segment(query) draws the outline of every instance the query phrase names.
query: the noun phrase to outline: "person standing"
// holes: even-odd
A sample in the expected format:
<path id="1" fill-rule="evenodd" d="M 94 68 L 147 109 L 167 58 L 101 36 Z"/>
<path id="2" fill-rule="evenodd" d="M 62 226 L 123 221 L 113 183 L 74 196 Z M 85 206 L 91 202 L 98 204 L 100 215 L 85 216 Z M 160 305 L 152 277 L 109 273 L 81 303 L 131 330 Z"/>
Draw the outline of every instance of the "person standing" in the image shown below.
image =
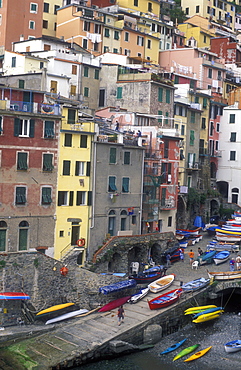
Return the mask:
<path id="1" fill-rule="evenodd" d="M 236 266 L 237 270 L 240 270 L 241 266 L 241 258 L 239 254 L 238 255 L 236 258 Z"/>
<path id="2" fill-rule="evenodd" d="M 190 264 L 191 266 L 194 260 L 194 251 L 193 253 L 192 248 L 188 254 L 189 254 L 190 262 Z"/>
<path id="3" fill-rule="evenodd" d="M 124 320 L 125 314 L 123 306 L 120 306 L 117 313 L 118 319 L 118 325 L 119 327 L 121 323 L 124 323 Z"/>
<path id="4" fill-rule="evenodd" d="M 229 263 L 230 267 L 230 271 L 234 271 L 235 267 L 235 261 L 233 257 L 232 257 Z"/>
<path id="5" fill-rule="evenodd" d="M 180 257 L 180 259 L 183 263 L 184 261 L 184 253 L 183 249 L 180 248 L 179 251 L 180 255 L 179 253 Z"/>
<path id="6" fill-rule="evenodd" d="M 171 257 L 169 253 L 166 255 L 167 268 L 168 267 L 172 266 L 171 265 Z"/>
<path id="7" fill-rule="evenodd" d="M 199 247 L 198 248 L 198 254 L 200 257 L 203 253 L 202 249 Z"/>

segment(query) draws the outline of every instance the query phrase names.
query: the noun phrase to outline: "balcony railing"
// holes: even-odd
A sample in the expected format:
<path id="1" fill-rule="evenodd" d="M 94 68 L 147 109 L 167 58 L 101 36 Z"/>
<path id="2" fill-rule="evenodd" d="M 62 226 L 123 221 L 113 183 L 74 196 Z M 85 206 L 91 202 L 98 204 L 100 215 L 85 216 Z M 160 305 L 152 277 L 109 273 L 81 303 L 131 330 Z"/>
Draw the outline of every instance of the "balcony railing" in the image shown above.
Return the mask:
<path id="1" fill-rule="evenodd" d="M 161 201 L 160 208 L 160 209 L 164 210 L 162 209 L 168 209 L 175 208 L 175 201 L 172 199 L 166 199 L 163 201 Z"/>
<path id="2" fill-rule="evenodd" d="M 18 112 L 32 113 L 37 114 L 54 115 L 60 115 L 61 113 L 60 105 L 58 104 L 43 104 L 35 102 L 14 101 L 6 100 L 0 100 L 0 109 Z"/>

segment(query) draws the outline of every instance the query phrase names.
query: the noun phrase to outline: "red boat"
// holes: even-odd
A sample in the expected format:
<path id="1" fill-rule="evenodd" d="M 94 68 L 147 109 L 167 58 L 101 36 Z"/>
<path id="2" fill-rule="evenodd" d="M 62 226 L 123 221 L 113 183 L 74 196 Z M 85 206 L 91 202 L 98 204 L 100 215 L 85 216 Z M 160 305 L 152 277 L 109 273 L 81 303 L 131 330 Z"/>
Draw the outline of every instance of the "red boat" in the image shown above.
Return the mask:
<path id="1" fill-rule="evenodd" d="M 105 312 L 110 311 L 120 306 L 125 304 L 131 297 L 132 296 L 125 296 L 127 297 L 123 297 L 110 302 L 102 307 L 102 308 L 99 309 L 98 312 Z"/>
<path id="2" fill-rule="evenodd" d="M 179 298 L 183 291 L 181 288 L 179 288 L 165 293 L 149 301 L 148 300 L 149 308 L 152 310 L 161 308 L 166 307 L 176 302 Z"/>

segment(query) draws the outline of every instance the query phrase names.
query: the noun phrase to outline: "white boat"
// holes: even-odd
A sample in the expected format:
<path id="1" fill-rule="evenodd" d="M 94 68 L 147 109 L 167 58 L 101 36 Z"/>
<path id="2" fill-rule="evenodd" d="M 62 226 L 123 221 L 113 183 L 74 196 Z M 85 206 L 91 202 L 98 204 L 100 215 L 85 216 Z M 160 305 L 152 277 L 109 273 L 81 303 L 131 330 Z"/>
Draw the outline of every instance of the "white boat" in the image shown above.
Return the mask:
<path id="1" fill-rule="evenodd" d="M 173 282 L 175 277 L 174 276 L 173 274 L 169 275 L 168 275 L 156 280 L 148 285 L 149 288 L 151 292 L 156 293 L 157 293 L 165 289 L 170 286 Z"/>
<path id="2" fill-rule="evenodd" d="M 226 280 L 241 279 L 241 271 L 236 271 L 218 272 L 209 272 L 208 270 L 208 275 L 210 279 L 213 278 L 216 280 Z"/>
<path id="3" fill-rule="evenodd" d="M 234 242 L 240 242 L 241 240 L 241 236 L 239 235 L 240 236 L 232 235 L 226 235 L 228 234 L 224 235 L 226 234 L 218 235 L 216 233 L 216 239 L 219 241 Z"/>
<path id="4" fill-rule="evenodd" d="M 240 350 L 241 350 L 241 340 L 236 340 L 228 342 L 224 345 L 226 353 L 236 352 Z"/>
<path id="5" fill-rule="evenodd" d="M 149 291 L 149 287 L 143 289 L 139 289 L 141 290 L 136 294 L 135 294 L 132 296 L 131 297 L 128 301 L 129 303 L 133 303 L 132 304 L 137 302 L 143 298 L 147 295 Z"/>
<path id="6" fill-rule="evenodd" d="M 213 258 L 214 263 L 217 265 L 218 265 L 225 262 L 229 259 L 230 255 L 230 252 L 226 250 L 225 250 L 218 252 Z"/>
<path id="7" fill-rule="evenodd" d="M 235 252 L 239 251 L 239 245 L 230 243 L 217 243 L 219 242 L 213 243 L 211 241 L 211 243 L 207 245 L 207 250 L 213 250 L 220 251 L 227 250 L 225 251 Z"/>
<path id="8" fill-rule="evenodd" d="M 82 309 L 74 311 L 73 311 L 59 316 L 54 318 L 47 321 L 46 321 L 45 325 L 51 324 L 68 319 L 76 316 L 84 314 L 88 312 L 90 312 L 86 309 Z"/>

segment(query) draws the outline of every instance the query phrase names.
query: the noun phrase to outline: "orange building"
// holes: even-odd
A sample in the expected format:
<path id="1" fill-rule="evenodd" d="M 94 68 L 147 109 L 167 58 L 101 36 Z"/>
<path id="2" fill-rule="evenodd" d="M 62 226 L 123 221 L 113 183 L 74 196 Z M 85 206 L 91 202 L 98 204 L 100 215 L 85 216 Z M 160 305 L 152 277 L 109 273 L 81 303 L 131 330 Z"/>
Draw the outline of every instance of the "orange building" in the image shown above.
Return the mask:
<path id="1" fill-rule="evenodd" d="M 5 0 L 0 2 L 0 46 L 2 46 L 7 50 L 12 50 L 12 42 L 15 42 L 21 39 L 26 39 L 38 37 L 42 35 L 43 2 L 43 0 Z"/>

